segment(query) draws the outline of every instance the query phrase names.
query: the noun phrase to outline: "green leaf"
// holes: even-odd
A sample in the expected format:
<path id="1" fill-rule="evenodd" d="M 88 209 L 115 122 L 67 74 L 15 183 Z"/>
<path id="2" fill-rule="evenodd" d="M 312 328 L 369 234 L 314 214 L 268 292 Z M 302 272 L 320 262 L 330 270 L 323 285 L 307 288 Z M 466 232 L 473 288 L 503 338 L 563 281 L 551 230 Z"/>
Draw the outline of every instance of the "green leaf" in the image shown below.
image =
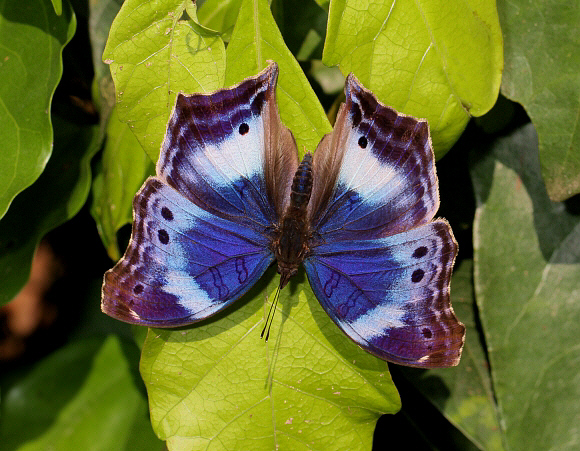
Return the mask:
<path id="1" fill-rule="evenodd" d="M 0 140 L 3 149 L 0 153 L 0 219 L 4 216 L 8 208 L 15 196 L 34 182 L 43 171 L 51 155 L 53 136 L 50 114 L 52 97 L 62 74 L 62 50 L 72 37 L 76 27 L 76 19 L 67 1 L 63 14 L 55 15 L 55 9 L 49 0 L 38 0 L 22 1 L 0 0 L 0 95 Z"/>
<path id="2" fill-rule="evenodd" d="M 195 25 L 189 20 L 181 20 L 189 0 L 154 2 L 143 2 L 139 0 L 127 0 L 114 20 L 103 56 L 103 61 L 110 64 L 116 90 L 119 119 L 128 124 L 147 153 L 153 161 L 157 160 L 167 123 L 178 92 L 190 93 L 215 90 L 222 87 L 225 68 L 225 51 L 223 41 L 217 36 L 208 37 L 197 34 Z"/>
<path id="3" fill-rule="evenodd" d="M 479 157 L 473 168 L 472 175 L 478 205 L 474 225 L 474 254 L 476 299 L 488 349 L 495 395 L 498 402 L 502 428 L 511 449 L 575 449 L 578 443 L 578 421 L 580 414 L 578 369 L 580 365 L 580 340 L 578 330 L 580 319 L 580 292 L 577 287 L 580 276 L 580 215 L 568 213 L 566 204 L 551 202 L 542 181 L 537 155 L 537 137 L 532 125 L 528 124 L 496 142 L 491 152 Z"/>
<path id="4" fill-rule="evenodd" d="M 229 86 L 238 83 L 248 76 L 254 75 L 267 66 L 267 60 L 274 60 L 280 69 L 277 91 L 277 101 L 282 121 L 292 130 L 300 153 L 304 148 L 314 150 L 322 137 L 332 129 L 322 107 L 298 63 L 286 46 L 272 15 L 267 0 L 244 0 L 241 7 L 234 31 L 227 50 L 227 65 L 225 85 Z"/>
<path id="5" fill-rule="evenodd" d="M 153 434 L 147 416 L 147 401 L 133 373 L 137 369 L 131 368 L 128 357 L 136 361 L 138 350 L 135 345 L 121 342 L 116 336 L 110 336 L 103 341 L 96 339 L 75 342 L 57 351 L 36 365 L 32 371 L 8 390 L 4 395 L 2 421 L 0 425 L 0 439 L 4 450 L 44 450 L 48 449 L 67 450 L 122 450 L 126 449 L 161 450 L 162 445 Z"/>
<path id="6" fill-rule="evenodd" d="M 54 116 L 53 121 L 55 128 L 55 144 L 53 154 L 40 178 L 29 188 L 16 198 L 7 214 L 0 222 L 0 301 L 0 305 L 10 301 L 24 285 L 27 281 L 34 252 L 41 238 L 49 231 L 75 216 L 87 199 L 91 181 L 90 160 L 98 149 L 99 140 L 97 127 L 76 125 Z"/>
<path id="7" fill-rule="evenodd" d="M 580 130 L 579 126 L 580 106 L 580 36 L 578 29 L 580 22 L 580 10 L 577 3 L 562 0 L 534 2 L 533 8 L 528 1 L 516 0 L 511 2 L 499 1 L 498 5 L 505 43 L 505 69 L 501 89 L 505 96 L 523 105 L 535 126 L 539 137 L 539 151 L 542 175 L 552 200 L 560 201 L 580 192 Z"/>
<path id="8" fill-rule="evenodd" d="M 62 13 L 62 0 L 51 0 L 55 13 L 60 16 Z"/>
<path id="9" fill-rule="evenodd" d="M 206 0 L 200 7 L 198 13 L 198 20 L 205 26 L 212 29 L 217 30 L 223 33 L 222 37 L 225 41 L 229 41 L 237 19 L 242 0 Z"/>
<path id="10" fill-rule="evenodd" d="M 195 449 L 300 449 L 370 450 L 375 422 L 382 413 L 395 413 L 400 407 L 400 401 L 385 362 L 363 351 L 344 335 L 323 310 L 305 281 L 303 271 L 280 295 L 281 309 L 275 313 L 269 342 L 261 340 L 260 335 L 269 304 L 264 303 L 265 292 L 272 295 L 278 283 L 278 277 L 273 278 L 271 269 L 262 280 L 241 300 L 214 318 L 187 329 L 177 330 L 151 329 L 143 348 L 141 370 L 149 394 L 152 424 L 159 437 L 166 440 L 170 450 Z"/>
<path id="11" fill-rule="evenodd" d="M 147 177 L 155 173 L 155 168 L 126 123 L 119 122 L 115 108 L 110 116 L 107 128 L 107 138 L 102 157 L 102 162 L 95 175 L 93 185 L 93 199 L 91 207 L 91 214 L 96 221 L 99 234 L 111 259 L 117 261 L 121 256 L 117 241 L 116 233 L 123 226 L 131 222 L 132 218 L 132 202 L 135 194 Z"/>
<path id="12" fill-rule="evenodd" d="M 431 401 L 446 418 L 482 449 L 489 450 L 503 450 L 502 437 L 485 350 L 485 344 L 481 342 L 475 321 L 475 305 L 473 281 L 473 262 L 465 259 L 455 268 L 452 281 L 452 303 L 457 316 L 466 326 L 466 341 L 460 363 L 456 368 L 436 369 L 425 371 L 409 368 L 401 368 L 407 377 L 425 397 Z"/>
<path id="13" fill-rule="evenodd" d="M 492 107 L 496 100 L 499 88 L 503 61 L 501 32 L 494 0 L 479 0 L 468 3 L 456 1 L 438 0 L 427 2 L 369 2 L 362 0 L 337 0 L 330 3 L 329 18 L 323 60 L 327 66 L 339 65 L 344 75 L 352 71 L 365 86 L 373 91 L 381 101 L 406 114 L 429 119 L 435 153 L 439 158 L 449 149 L 461 134 L 471 115 L 481 116 Z"/>

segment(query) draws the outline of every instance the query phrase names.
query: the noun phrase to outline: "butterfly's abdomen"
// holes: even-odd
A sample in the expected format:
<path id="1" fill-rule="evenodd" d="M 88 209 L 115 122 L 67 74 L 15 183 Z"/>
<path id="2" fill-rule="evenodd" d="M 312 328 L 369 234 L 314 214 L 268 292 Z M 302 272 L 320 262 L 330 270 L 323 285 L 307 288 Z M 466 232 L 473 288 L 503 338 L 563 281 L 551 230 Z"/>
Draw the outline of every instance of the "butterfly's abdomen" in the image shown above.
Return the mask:
<path id="1" fill-rule="evenodd" d="M 293 179 L 291 190 L 291 201 L 290 208 L 301 210 L 306 207 L 309 201 L 312 189 L 312 153 L 307 153 L 304 157 L 297 170 Z"/>

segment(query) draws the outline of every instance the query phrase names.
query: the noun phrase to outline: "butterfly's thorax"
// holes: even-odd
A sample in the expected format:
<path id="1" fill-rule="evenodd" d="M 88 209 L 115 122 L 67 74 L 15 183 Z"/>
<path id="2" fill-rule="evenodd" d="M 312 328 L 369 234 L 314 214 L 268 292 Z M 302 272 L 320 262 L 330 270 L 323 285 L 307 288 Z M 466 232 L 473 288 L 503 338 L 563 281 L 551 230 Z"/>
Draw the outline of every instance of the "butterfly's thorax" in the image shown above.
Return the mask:
<path id="1" fill-rule="evenodd" d="M 281 219 L 272 243 L 272 247 L 278 264 L 278 271 L 282 276 L 280 284 L 282 288 L 295 273 L 307 254 L 309 233 L 307 219 L 307 207 L 312 189 L 312 154 L 306 153 L 294 176 L 291 191 L 289 204 Z"/>

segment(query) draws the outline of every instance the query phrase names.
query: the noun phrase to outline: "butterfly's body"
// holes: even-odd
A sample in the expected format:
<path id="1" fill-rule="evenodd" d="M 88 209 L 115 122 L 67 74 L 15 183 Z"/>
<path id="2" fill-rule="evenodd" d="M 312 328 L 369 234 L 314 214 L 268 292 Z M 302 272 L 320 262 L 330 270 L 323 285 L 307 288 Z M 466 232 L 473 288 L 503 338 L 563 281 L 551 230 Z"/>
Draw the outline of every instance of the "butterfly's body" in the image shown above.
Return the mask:
<path id="1" fill-rule="evenodd" d="M 295 173 L 292 184 L 289 204 L 281 219 L 272 242 L 272 249 L 276 259 L 279 272 L 281 276 L 280 289 L 284 287 L 296 272 L 304 259 L 308 254 L 308 244 L 310 237 L 310 233 L 307 218 L 307 206 L 310 199 L 312 188 L 312 155 L 307 153 Z"/>
<path id="2" fill-rule="evenodd" d="M 133 234 L 124 257 L 105 276 L 102 295 L 102 311 L 125 322 L 156 327 L 173 327 L 196 323 L 218 312 L 245 294 L 276 260 L 282 288 L 303 264 L 314 294 L 334 322 L 359 346 L 383 359 L 410 366 L 439 367 L 458 364 L 466 329 L 456 318 L 449 300 L 449 281 L 458 246 L 446 220 L 433 219 L 439 204 L 437 180 L 427 122 L 400 114 L 381 103 L 351 75 L 346 80 L 346 100 L 338 112 L 333 132 L 322 139 L 314 154 L 307 153 L 300 164 L 292 133 L 280 122 L 275 97 L 278 68 L 273 62 L 267 69 L 233 87 L 210 94 L 178 95 L 157 164 L 157 175 L 148 179 L 135 197 Z"/>

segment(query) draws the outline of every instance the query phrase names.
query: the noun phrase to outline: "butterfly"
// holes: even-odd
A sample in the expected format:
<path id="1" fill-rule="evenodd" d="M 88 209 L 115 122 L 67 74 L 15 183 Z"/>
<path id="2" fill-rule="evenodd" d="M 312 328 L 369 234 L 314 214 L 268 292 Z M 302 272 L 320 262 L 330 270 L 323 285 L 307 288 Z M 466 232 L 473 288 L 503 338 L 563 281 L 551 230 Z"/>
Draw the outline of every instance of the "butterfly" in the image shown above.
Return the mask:
<path id="1" fill-rule="evenodd" d="M 124 257 L 105 274 L 102 292 L 102 310 L 112 317 L 130 323 L 155 327 L 173 327 L 191 324 L 218 313 L 246 293 L 276 260 L 282 289 L 303 264 L 314 294 L 333 321 L 360 347 L 385 360 L 404 365 L 420 367 L 444 367 L 458 364 L 464 342 L 465 328 L 455 315 L 450 302 L 450 278 L 458 247 L 448 223 L 442 219 L 433 220 L 440 201 L 429 129 L 426 121 L 401 114 L 384 105 L 351 74 L 345 84 L 346 101 L 340 106 L 333 132 L 324 136 L 313 154 L 307 152 L 300 162 L 294 138 L 280 120 L 275 97 L 278 68 L 272 61 L 265 70 L 235 86 L 208 94 L 178 95 L 166 131 L 154 177 L 148 178 L 133 200 L 133 233 Z"/>

